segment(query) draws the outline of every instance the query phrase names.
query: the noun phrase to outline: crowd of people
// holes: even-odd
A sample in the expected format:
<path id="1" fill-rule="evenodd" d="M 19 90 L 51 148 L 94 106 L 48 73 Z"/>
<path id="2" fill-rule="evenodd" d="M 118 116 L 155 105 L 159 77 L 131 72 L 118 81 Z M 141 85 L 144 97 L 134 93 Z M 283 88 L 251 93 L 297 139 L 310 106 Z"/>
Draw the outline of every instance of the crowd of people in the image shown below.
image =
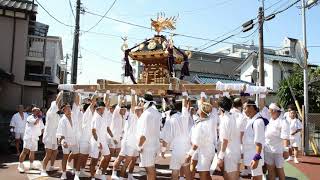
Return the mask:
<path id="1" fill-rule="evenodd" d="M 139 166 L 145 168 L 148 180 L 156 180 L 156 159 L 158 155 L 166 159 L 166 152 L 171 154 L 169 167 L 172 171 L 172 180 L 184 179 L 193 180 L 197 171 L 201 180 L 211 179 L 212 171 L 218 170 L 222 172 L 225 179 L 238 180 L 241 175 L 251 175 L 252 179 L 258 180 L 263 179 L 264 174 L 268 173 L 268 179 L 285 179 L 283 166 L 285 160 L 293 160 L 298 163 L 298 151 L 300 147 L 302 125 L 297 116 L 295 106 L 289 106 L 287 113 L 276 103 L 271 103 L 269 107 L 259 106 L 252 99 L 207 96 L 203 91 L 194 105 L 186 92 L 182 92 L 182 101 L 168 102 L 161 113 L 157 108 L 152 93 L 146 93 L 143 98 L 138 99 L 134 90 L 131 91 L 131 106 L 127 107 L 126 96 L 118 95 L 118 103 L 113 106 L 110 102 L 110 93 L 105 93 L 103 97 L 93 95 L 83 103 L 81 103 L 80 96 L 76 95 L 71 104 L 63 101 L 63 92 L 59 93 L 45 114 L 45 125 L 43 121 L 43 115 L 38 107 L 33 107 L 30 115 L 24 113 L 23 107 L 19 105 L 18 112 L 12 118 L 10 125 L 15 135 L 17 147 L 19 153 L 19 144 L 23 139 L 23 149 L 19 157 L 18 171 L 22 173 L 26 170 L 23 163 L 29 153 L 30 169 L 33 169 L 34 154 L 38 149 L 39 136 L 43 135 L 42 140 L 45 146 L 46 153 L 42 162 L 41 176 L 48 176 L 47 171 L 55 170 L 54 165 L 58 152 L 58 147 L 61 146 L 63 155 L 61 167 L 62 171 L 61 179 L 66 179 L 67 164 L 73 161 L 75 180 L 85 176 L 85 167 L 90 158 L 90 177 L 94 180 L 96 175 L 100 175 L 102 179 L 106 179 L 106 172 L 112 157 L 116 157 L 113 166 L 111 179 L 133 179 L 133 170 L 138 161 Z M 241 163 L 245 168 L 240 173 Z"/>

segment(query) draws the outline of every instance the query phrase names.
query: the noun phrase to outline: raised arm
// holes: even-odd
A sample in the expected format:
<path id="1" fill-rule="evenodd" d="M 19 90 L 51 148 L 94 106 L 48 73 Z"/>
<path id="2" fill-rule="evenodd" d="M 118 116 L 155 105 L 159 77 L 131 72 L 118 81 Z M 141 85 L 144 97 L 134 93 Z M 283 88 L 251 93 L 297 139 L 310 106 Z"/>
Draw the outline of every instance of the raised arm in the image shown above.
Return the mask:
<path id="1" fill-rule="evenodd" d="M 137 105 L 136 99 L 136 95 L 134 94 L 136 94 L 135 90 L 131 90 L 131 111 L 134 112 L 134 110 Z"/>
<path id="2" fill-rule="evenodd" d="M 110 105 L 110 91 L 107 91 L 104 95 L 104 102 L 106 107 L 109 107 Z"/>

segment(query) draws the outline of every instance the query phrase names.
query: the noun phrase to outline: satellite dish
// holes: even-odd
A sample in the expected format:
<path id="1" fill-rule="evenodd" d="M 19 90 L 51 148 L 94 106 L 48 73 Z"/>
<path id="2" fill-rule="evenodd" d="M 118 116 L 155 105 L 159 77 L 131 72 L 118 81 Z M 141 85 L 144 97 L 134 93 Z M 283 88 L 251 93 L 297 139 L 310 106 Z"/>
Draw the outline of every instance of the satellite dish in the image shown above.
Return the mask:
<path id="1" fill-rule="evenodd" d="M 304 63 L 305 57 L 304 48 L 301 42 L 299 41 L 297 41 L 294 47 L 294 51 L 295 55 L 296 58 L 300 67 L 302 68 L 304 67 Z"/>
<path id="2" fill-rule="evenodd" d="M 251 75 L 252 78 L 254 82 L 257 82 L 258 80 L 258 73 L 257 69 L 254 69 Z"/>
<path id="3" fill-rule="evenodd" d="M 254 68 L 257 68 L 258 64 L 258 59 L 256 54 L 253 54 L 252 57 L 252 64 Z"/>

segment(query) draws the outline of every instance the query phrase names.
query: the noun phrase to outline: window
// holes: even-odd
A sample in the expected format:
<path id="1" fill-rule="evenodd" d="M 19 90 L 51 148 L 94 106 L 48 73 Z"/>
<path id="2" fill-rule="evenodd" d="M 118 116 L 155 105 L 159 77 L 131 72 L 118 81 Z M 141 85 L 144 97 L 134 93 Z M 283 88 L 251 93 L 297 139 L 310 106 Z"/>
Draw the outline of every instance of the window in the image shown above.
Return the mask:
<path id="1" fill-rule="evenodd" d="M 60 80 L 61 68 L 57 63 L 56 68 L 56 75 Z"/>
<path id="2" fill-rule="evenodd" d="M 45 67 L 45 74 L 47 75 L 51 75 L 51 67 Z"/>
<path id="3" fill-rule="evenodd" d="M 25 67 L 25 80 L 36 81 L 41 81 L 41 80 L 43 76 L 43 62 L 35 61 L 28 61 L 27 59 Z"/>

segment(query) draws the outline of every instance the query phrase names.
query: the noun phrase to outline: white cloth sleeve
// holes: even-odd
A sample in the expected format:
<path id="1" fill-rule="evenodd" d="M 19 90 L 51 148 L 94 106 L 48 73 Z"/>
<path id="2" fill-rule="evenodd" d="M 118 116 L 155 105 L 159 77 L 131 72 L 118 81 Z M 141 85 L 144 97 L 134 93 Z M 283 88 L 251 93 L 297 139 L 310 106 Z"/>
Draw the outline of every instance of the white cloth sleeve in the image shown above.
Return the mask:
<path id="1" fill-rule="evenodd" d="M 289 140 L 290 138 L 290 126 L 288 122 L 289 121 L 287 121 L 284 119 L 280 119 L 281 123 L 281 131 L 280 138 L 283 139 Z"/>
<path id="2" fill-rule="evenodd" d="M 61 138 L 61 137 L 66 135 L 64 133 L 65 125 L 62 119 L 61 119 L 58 124 L 56 135 L 57 138 Z"/>
<path id="3" fill-rule="evenodd" d="M 261 119 L 256 119 L 253 123 L 254 139 L 254 143 L 257 144 L 255 143 L 259 143 L 263 145 L 264 145 L 265 139 L 265 128 L 264 121 Z"/>
<path id="4" fill-rule="evenodd" d="M 27 121 L 29 123 L 31 123 L 29 124 L 33 126 L 37 119 L 33 117 L 35 116 L 32 115 L 28 116 Z"/>
<path id="5" fill-rule="evenodd" d="M 164 140 L 166 143 L 170 144 L 172 139 L 173 139 L 172 135 L 171 131 L 172 133 L 172 130 L 170 120 L 168 122 L 167 120 L 160 134 L 160 138 Z"/>
<path id="6" fill-rule="evenodd" d="M 17 115 L 13 115 L 10 122 L 10 126 L 15 127 L 16 127 L 16 117 L 15 116 Z"/>
<path id="7" fill-rule="evenodd" d="M 296 128 L 298 129 L 302 129 L 303 127 L 301 121 L 298 119 L 296 119 Z"/>
<path id="8" fill-rule="evenodd" d="M 229 141 L 231 138 L 231 132 L 230 121 L 229 123 L 230 119 L 228 117 L 224 117 L 226 118 L 223 118 L 220 124 L 219 129 L 219 133 L 220 141 L 222 142 L 224 139 Z"/>

